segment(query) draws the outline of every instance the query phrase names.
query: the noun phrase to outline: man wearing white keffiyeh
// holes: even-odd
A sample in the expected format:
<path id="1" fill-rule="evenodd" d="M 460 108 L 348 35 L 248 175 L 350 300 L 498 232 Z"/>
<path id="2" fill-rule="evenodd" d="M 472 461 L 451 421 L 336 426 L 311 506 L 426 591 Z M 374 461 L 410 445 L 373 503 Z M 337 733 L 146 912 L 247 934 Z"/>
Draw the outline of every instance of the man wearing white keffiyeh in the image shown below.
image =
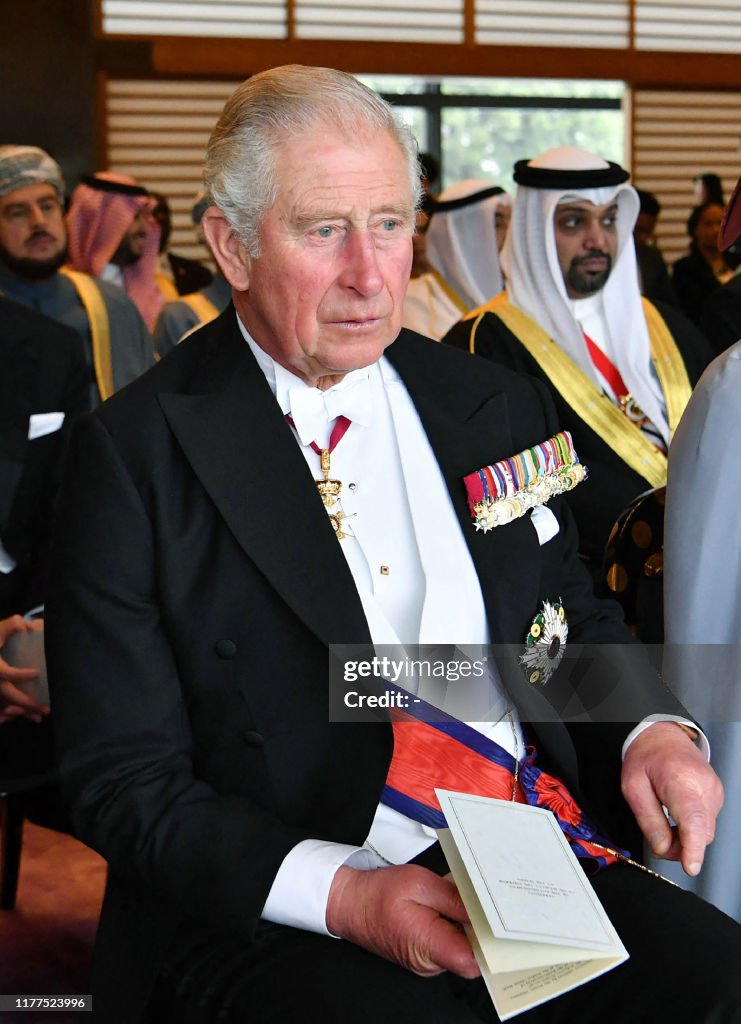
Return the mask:
<path id="1" fill-rule="evenodd" d="M 516 164 L 515 179 L 518 184 L 509 234 L 500 258 L 507 290 L 472 312 L 448 333 L 445 341 L 542 379 L 554 394 L 562 428 L 570 430 L 591 479 L 572 497 L 583 551 L 597 573 L 612 524 L 636 495 L 666 482 L 666 449 L 694 383 L 711 357 L 705 341 L 685 318 L 669 307 L 657 308 L 641 299 L 632 234 L 640 203 L 624 169 L 582 149 L 560 147 Z"/>

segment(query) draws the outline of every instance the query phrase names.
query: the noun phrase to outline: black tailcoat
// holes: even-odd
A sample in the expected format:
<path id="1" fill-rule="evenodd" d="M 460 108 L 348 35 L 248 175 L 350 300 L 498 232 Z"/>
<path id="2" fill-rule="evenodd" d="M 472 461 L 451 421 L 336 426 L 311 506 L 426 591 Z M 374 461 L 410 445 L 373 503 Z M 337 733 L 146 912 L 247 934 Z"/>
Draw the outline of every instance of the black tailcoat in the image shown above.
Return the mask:
<path id="1" fill-rule="evenodd" d="M 94 994 L 107 1021 L 137 1021 L 170 936 L 189 925 L 249 943 L 276 872 L 291 847 L 308 837 L 362 845 L 374 815 L 393 748 L 389 724 L 332 724 L 328 719 L 328 645 L 371 642 L 359 597 L 300 448 L 235 322 L 231 306 L 222 316 L 187 339 L 154 368 L 84 420 L 75 432 L 62 497 L 62 518 L 47 613 L 47 650 L 62 775 L 80 837 L 109 859 L 110 875 L 98 941 Z M 521 645 L 541 599 L 563 597 L 574 640 L 626 641 L 619 613 L 593 599 L 589 580 L 577 562 L 574 523 L 555 500 L 562 530 L 542 547 L 528 516 L 484 535 L 473 530 L 461 476 L 550 436 L 557 427 L 546 391 L 529 381 L 404 331 L 386 353 L 407 386 L 451 493 L 481 584 L 493 641 Z M 578 732 L 556 724 L 538 730 L 542 749 L 576 785 Z M 658 681 L 641 682 L 633 672 L 625 681 L 653 709 L 677 707 Z M 619 765 L 618 747 L 601 746 L 606 773 Z"/>
<path id="2" fill-rule="evenodd" d="M 0 537 L 4 547 L 18 565 L 11 575 L 0 577 L 0 618 L 26 611 L 42 602 L 54 501 L 60 478 L 64 446 L 72 421 L 90 408 L 87 394 L 88 378 L 81 339 L 74 330 L 5 298 L 0 298 Z M 30 419 L 34 414 L 64 413 L 63 427 L 29 440 Z"/>

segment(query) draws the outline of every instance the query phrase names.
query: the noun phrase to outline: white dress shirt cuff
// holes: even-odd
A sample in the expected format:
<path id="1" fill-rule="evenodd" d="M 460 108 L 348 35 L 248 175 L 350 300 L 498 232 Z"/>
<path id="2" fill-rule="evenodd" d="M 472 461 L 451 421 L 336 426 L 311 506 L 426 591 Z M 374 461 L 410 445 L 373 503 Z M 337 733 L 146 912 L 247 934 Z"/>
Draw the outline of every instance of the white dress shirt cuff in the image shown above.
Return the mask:
<path id="1" fill-rule="evenodd" d="M 0 540 L 0 573 L 7 575 L 15 569 L 17 563 L 8 553 L 3 546 Z"/>
<path id="2" fill-rule="evenodd" d="M 623 745 L 622 756 L 624 758 L 631 743 L 643 732 L 652 725 L 659 722 L 676 722 L 689 727 L 698 733 L 695 744 L 710 761 L 710 745 L 708 739 L 696 723 L 683 717 L 666 714 L 657 714 L 649 716 L 636 726 L 628 735 Z"/>
<path id="3" fill-rule="evenodd" d="M 261 914 L 262 919 L 279 924 L 302 929 L 325 935 L 331 935 L 326 926 L 326 912 L 329 893 L 333 878 L 338 868 L 346 864 L 362 871 L 377 867 L 377 863 L 370 851 L 350 845 L 330 843 L 325 841 L 307 839 L 297 844 L 287 855 L 280 866 Z"/>

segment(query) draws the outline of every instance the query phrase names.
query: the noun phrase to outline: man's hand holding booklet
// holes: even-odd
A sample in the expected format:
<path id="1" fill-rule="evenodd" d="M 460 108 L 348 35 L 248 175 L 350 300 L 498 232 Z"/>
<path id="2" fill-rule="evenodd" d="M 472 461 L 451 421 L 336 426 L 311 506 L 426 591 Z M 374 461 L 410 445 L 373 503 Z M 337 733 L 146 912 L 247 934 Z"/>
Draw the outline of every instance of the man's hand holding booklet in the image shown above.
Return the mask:
<path id="1" fill-rule="evenodd" d="M 466 928 L 484 979 L 500 1018 L 504 1021 L 608 971 L 628 959 L 628 954 L 551 811 L 519 803 L 441 790 L 435 790 L 449 827 L 438 831 L 439 840 L 472 924 Z"/>

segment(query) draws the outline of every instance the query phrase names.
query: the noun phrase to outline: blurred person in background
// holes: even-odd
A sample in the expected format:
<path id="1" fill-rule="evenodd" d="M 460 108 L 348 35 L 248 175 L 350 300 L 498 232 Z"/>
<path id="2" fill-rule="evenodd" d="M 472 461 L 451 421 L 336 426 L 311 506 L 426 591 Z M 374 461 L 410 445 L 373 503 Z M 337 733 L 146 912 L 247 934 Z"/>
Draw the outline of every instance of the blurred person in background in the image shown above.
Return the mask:
<path id="1" fill-rule="evenodd" d="M 121 287 L 135 304 L 150 331 L 166 298 L 157 277 L 158 252 L 161 230 L 152 213 L 157 202 L 146 188 L 129 176 L 107 171 L 101 171 L 84 177 L 72 193 L 67 218 L 69 241 L 69 262 L 74 269 Z M 164 286 L 169 296 L 174 297 L 177 290 L 168 282 Z"/>
<path id="2" fill-rule="evenodd" d="M 693 181 L 693 191 L 697 205 L 701 205 L 712 202 L 725 208 L 725 203 L 722 182 L 720 176 L 712 172 L 706 172 L 696 175 Z"/>
<path id="3" fill-rule="evenodd" d="M 656 242 L 655 235 L 656 228 L 662 205 L 653 193 L 640 189 L 636 189 L 640 204 L 639 212 L 633 232 L 638 266 L 641 294 L 653 301 L 666 302 L 676 306 L 677 301 L 666 262 Z"/>
<path id="4" fill-rule="evenodd" d="M 435 340 L 440 340 L 454 324 L 465 315 L 468 309 L 427 258 L 427 232 L 430 218 L 423 208 L 416 214 L 416 229 L 412 240 L 413 252 L 410 281 L 404 301 L 403 326 Z"/>
<path id="5" fill-rule="evenodd" d="M 96 405 L 149 368 L 155 362 L 151 337 L 135 305 L 121 288 L 68 267 L 68 237 L 64 218 L 65 186 L 60 167 L 45 151 L 33 146 L 7 145 L 0 147 L 0 290 L 9 298 L 74 329 L 82 339 L 88 370 L 90 404 Z"/>
<path id="6" fill-rule="evenodd" d="M 724 205 L 711 201 L 694 207 L 687 221 L 686 230 L 690 240 L 689 254 L 677 260 L 672 267 L 672 280 L 680 308 L 694 323 L 699 325 L 706 300 L 722 285 L 730 280 L 734 272 L 734 264 L 719 247 L 719 232 L 724 213 Z"/>
<path id="7" fill-rule="evenodd" d="M 498 293 L 503 286 L 499 257 L 509 223 L 512 199 L 501 187 L 484 180 L 468 179 L 447 187 L 437 198 L 431 210 L 431 217 L 427 233 L 427 258 L 468 310 L 474 308 Z"/>
<path id="8" fill-rule="evenodd" d="M 218 269 L 216 275 L 209 274 L 209 282 L 198 290 L 165 304 L 155 324 L 153 333 L 155 349 L 160 358 L 169 351 L 192 329 L 202 324 L 210 322 L 224 310 L 231 300 L 231 287 Z M 203 192 L 196 194 L 191 212 L 191 217 L 199 242 L 209 248 L 200 226 L 202 217 L 210 202 Z"/>
<path id="9" fill-rule="evenodd" d="M 167 197 L 162 193 L 150 190 L 150 194 L 156 200 L 151 214 L 160 227 L 158 273 L 175 288 L 168 288 L 158 277 L 158 283 L 167 301 L 174 301 L 179 296 L 195 292 L 210 284 L 213 276 L 210 270 L 199 261 L 182 256 L 170 250 L 169 245 L 172 228 L 171 208 Z"/>

